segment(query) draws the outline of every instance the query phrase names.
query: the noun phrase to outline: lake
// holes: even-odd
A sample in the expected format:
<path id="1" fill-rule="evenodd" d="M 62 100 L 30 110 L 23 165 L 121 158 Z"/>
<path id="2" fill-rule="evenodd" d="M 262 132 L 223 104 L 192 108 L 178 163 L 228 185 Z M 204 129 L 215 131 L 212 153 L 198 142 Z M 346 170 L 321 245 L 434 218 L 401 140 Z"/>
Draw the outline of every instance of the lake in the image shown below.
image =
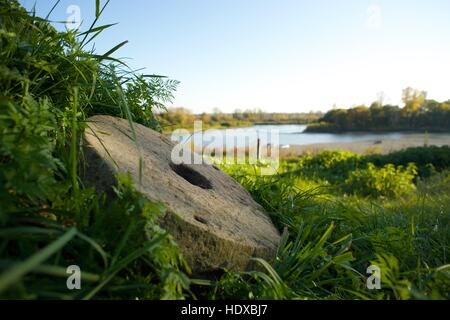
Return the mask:
<path id="1" fill-rule="evenodd" d="M 305 145 L 325 143 L 339 143 L 363 141 L 394 140 L 405 138 L 415 138 L 424 140 L 433 138 L 446 139 L 450 142 L 450 133 L 433 133 L 427 134 L 402 132 L 382 133 L 345 133 L 341 134 L 327 133 L 303 133 L 307 125 L 255 125 L 255 126 L 243 128 L 217 129 L 208 130 L 203 132 L 198 132 L 193 135 L 186 132 L 172 134 L 172 141 L 187 142 L 193 140 L 196 146 L 202 146 L 208 148 L 216 148 L 224 145 L 228 148 L 234 146 L 239 148 L 247 146 L 256 147 L 258 136 L 262 144 L 268 144 L 284 146 L 295 145 Z"/>

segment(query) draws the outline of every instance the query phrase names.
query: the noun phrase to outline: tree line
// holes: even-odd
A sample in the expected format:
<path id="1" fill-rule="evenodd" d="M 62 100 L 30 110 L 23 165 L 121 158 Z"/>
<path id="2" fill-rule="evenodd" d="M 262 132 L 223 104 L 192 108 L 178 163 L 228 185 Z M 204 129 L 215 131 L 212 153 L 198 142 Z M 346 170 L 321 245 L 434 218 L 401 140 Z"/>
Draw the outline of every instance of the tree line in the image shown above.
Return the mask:
<path id="1" fill-rule="evenodd" d="M 427 93 L 413 88 L 407 88 L 403 90 L 402 101 L 405 106 L 401 107 L 387 104 L 383 104 L 383 98 L 375 102 L 369 107 L 363 105 L 348 109 L 335 109 L 328 111 L 318 122 L 308 126 L 307 132 L 338 132 L 361 131 L 422 131 L 437 132 L 450 131 L 450 100 L 444 102 L 440 102 L 431 99 L 427 99 Z"/>
<path id="2" fill-rule="evenodd" d="M 193 114 L 189 109 L 178 107 L 180 108 L 170 108 L 163 112 L 158 113 L 157 117 L 163 129 L 170 130 L 177 128 L 189 128 L 193 127 L 194 121 L 202 121 L 203 128 L 224 128 L 248 126 L 258 124 L 308 124 L 318 121 L 324 114 L 319 112 L 299 113 L 269 113 L 258 110 L 236 110 L 232 113 L 225 113 L 216 108 L 212 113 Z"/>

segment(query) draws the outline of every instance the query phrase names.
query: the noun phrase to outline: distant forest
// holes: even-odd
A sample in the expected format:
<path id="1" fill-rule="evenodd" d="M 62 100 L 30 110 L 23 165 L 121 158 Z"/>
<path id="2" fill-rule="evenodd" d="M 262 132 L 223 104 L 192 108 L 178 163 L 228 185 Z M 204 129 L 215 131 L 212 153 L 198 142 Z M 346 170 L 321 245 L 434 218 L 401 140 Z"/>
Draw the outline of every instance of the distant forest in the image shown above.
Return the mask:
<path id="1" fill-rule="evenodd" d="M 446 132 L 450 131 L 450 100 L 443 102 L 439 102 L 427 99 L 427 93 L 412 88 L 408 88 L 403 91 L 403 99 L 404 107 L 389 105 L 383 105 L 382 100 L 375 102 L 369 107 L 363 105 L 348 109 L 334 109 L 328 112 L 316 123 L 309 125 L 306 132 L 340 132 L 363 131 L 417 131 L 440 132 Z"/>
<path id="2" fill-rule="evenodd" d="M 163 131 L 168 131 L 179 128 L 191 129 L 195 121 L 202 121 L 202 129 L 217 128 L 244 127 L 259 124 L 308 124 L 306 132 L 339 133 L 361 131 L 413 131 L 450 132 L 450 100 L 443 102 L 427 99 L 427 92 L 409 88 L 405 88 L 402 97 L 404 107 L 384 103 L 384 96 L 380 95 L 379 100 L 369 106 L 363 105 L 348 109 L 336 108 L 325 113 L 318 112 L 300 113 L 269 113 L 258 110 L 237 110 L 232 113 L 224 113 L 217 109 L 211 113 L 193 114 L 190 110 L 183 108 L 171 108 L 155 115 L 161 126 Z"/>
<path id="3" fill-rule="evenodd" d="M 161 124 L 163 130 L 172 130 L 176 128 L 192 128 L 194 121 L 202 121 L 203 129 L 214 128 L 224 128 L 249 126 L 257 124 L 308 124 L 319 121 L 324 114 L 319 112 L 301 113 L 268 113 L 257 110 L 248 110 L 244 111 L 238 110 L 232 113 L 224 113 L 217 109 L 210 114 L 205 113 L 199 114 L 193 114 L 188 109 L 182 108 L 172 108 L 164 112 L 157 114 L 156 116 Z"/>

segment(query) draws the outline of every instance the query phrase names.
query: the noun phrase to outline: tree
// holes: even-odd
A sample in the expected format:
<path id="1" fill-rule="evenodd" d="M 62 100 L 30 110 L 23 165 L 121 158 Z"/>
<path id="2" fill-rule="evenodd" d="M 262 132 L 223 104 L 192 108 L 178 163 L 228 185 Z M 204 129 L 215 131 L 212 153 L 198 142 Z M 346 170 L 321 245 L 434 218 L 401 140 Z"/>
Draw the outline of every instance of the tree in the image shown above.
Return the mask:
<path id="1" fill-rule="evenodd" d="M 410 112 L 415 112 L 419 110 L 424 104 L 426 100 L 427 94 L 427 92 L 414 89 L 410 87 L 407 88 L 403 90 L 402 100 L 405 106 L 405 111 Z"/>
<path id="2" fill-rule="evenodd" d="M 397 106 L 390 105 L 386 105 L 384 106 L 383 107 L 383 114 L 385 118 L 385 122 L 382 125 L 388 128 L 395 128 L 399 127 L 401 119 L 401 109 Z"/>
<path id="3" fill-rule="evenodd" d="M 348 121 L 348 125 L 352 126 L 354 130 L 361 130 L 362 128 L 366 128 L 371 127 L 371 114 L 369 108 L 366 106 L 362 105 L 351 109 L 347 112 L 349 118 Z"/>

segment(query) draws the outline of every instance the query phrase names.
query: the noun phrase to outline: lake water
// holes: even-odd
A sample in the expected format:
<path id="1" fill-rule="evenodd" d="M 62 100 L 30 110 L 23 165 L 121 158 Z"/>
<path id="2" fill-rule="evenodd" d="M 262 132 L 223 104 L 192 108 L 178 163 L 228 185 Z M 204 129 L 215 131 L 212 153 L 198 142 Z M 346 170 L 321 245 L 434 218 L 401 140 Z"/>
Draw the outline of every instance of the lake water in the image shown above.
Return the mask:
<path id="1" fill-rule="evenodd" d="M 406 137 L 411 138 L 426 139 L 426 135 L 418 133 L 404 133 L 400 132 L 388 133 L 346 133 L 342 134 L 322 133 L 303 133 L 307 125 L 257 125 L 250 127 L 242 128 L 220 129 L 209 130 L 192 134 L 183 133 L 179 134 L 175 133 L 171 136 L 173 141 L 186 142 L 193 140 L 196 146 L 201 146 L 209 148 L 216 148 L 222 146 L 230 147 L 235 146 L 239 148 L 247 146 L 256 147 L 258 136 L 262 144 L 268 144 L 284 146 L 293 145 L 305 145 L 323 143 L 336 143 L 362 141 L 388 140 L 401 139 Z M 429 138 L 435 137 L 448 139 L 450 142 L 450 134 L 446 133 L 439 133 L 435 134 L 428 134 Z"/>

